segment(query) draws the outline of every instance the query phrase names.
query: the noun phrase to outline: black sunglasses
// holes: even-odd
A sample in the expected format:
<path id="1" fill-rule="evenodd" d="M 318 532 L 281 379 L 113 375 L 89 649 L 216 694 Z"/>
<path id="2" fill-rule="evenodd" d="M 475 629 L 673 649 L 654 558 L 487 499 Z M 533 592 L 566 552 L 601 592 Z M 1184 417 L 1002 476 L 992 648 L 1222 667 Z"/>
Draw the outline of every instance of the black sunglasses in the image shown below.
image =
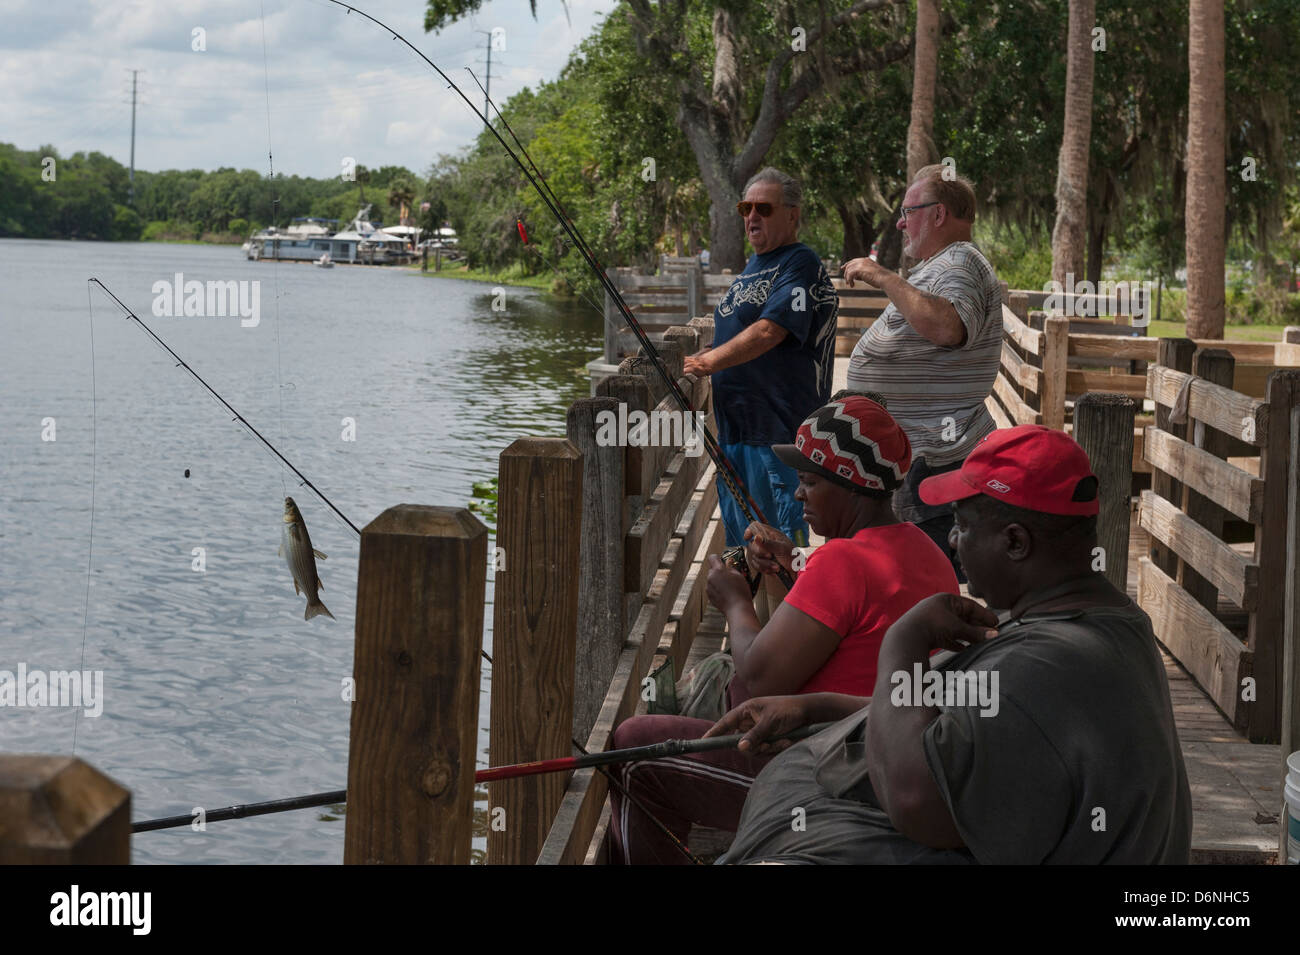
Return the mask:
<path id="1" fill-rule="evenodd" d="M 775 208 L 773 204 L 768 202 L 753 202 L 742 200 L 736 206 L 737 210 L 742 217 L 747 217 L 751 211 L 757 211 L 760 216 L 765 218 L 771 216 Z"/>

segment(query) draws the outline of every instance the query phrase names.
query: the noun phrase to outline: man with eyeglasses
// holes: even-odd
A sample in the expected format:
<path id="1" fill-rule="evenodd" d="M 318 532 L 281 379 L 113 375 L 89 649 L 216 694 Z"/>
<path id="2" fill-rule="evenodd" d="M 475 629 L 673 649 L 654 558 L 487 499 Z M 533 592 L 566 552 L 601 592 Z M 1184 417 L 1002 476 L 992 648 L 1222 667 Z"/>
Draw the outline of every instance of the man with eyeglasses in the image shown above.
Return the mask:
<path id="1" fill-rule="evenodd" d="M 754 252 L 715 310 L 713 348 L 686 359 L 686 373 L 711 376 L 719 442 L 769 523 L 782 531 L 798 546 L 808 544 L 808 528 L 794 494 L 799 482 L 795 471 L 772 454 L 771 445 L 792 444 L 797 428 L 810 413 L 828 402 L 831 394 L 838 295 L 817 253 L 797 240 L 802 189 L 797 180 L 769 166 L 752 177 L 737 208 Z M 719 480 L 720 507 L 728 546 L 742 545 L 748 520 Z"/>
<path id="2" fill-rule="evenodd" d="M 905 233 L 903 252 L 920 263 L 904 278 L 868 258 L 853 259 L 841 271 L 849 287 L 860 280 L 884 290 L 891 302 L 853 350 L 847 374 L 848 388 L 881 393 L 912 443 L 915 461 L 904 485 L 895 493 L 894 506 L 899 519 L 917 524 L 957 563 L 947 541 L 954 519 L 948 508 L 925 505 L 917 489 L 925 478 L 958 469 L 978 441 L 997 427 L 985 406 L 998 372 L 1002 340 L 1001 289 L 991 264 L 970 240 L 976 198 L 971 184 L 937 163 L 920 170 L 906 193 L 897 227 Z"/>

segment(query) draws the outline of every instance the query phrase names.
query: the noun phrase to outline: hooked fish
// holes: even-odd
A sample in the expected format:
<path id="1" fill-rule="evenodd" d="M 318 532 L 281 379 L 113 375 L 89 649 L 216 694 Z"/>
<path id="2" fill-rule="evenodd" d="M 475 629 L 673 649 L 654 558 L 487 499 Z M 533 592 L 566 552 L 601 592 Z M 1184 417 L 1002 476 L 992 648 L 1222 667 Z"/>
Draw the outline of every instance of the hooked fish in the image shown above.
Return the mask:
<path id="1" fill-rule="evenodd" d="M 323 589 L 316 566 L 316 558 L 326 559 L 326 555 L 312 547 L 309 535 L 303 518 L 292 498 L 285 497 L 282 538 L 279 554 L 284 557 L 293 577 L 296 593 L 303 593 L 308 597 L 304 617 L 305 621 L 322 614 L 334 619 L 333 614 L 328 610 L 318 596 L 318 591 Z"/>

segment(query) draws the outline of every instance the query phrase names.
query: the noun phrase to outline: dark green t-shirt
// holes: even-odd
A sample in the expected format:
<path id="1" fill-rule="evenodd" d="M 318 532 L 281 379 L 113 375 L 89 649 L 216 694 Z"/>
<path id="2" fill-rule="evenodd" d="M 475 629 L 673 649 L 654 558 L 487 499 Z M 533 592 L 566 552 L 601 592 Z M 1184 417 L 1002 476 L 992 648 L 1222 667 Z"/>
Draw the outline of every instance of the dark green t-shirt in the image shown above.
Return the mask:
<path id="1" fill-rule="evenodd" d="M 1186 864 L 1190 852 L 1191 802 L 1164 669 L 1146 614 L 1130 602 L 1128 606 L 1034 615 L 1003 626 L 998 638 L 954 655 L 935 670 L 997 673 L 997 705 L 939 706 L 940 714 L 924 732 L 926 757 L 967 849 L 934 851 L 898 833 L 879 806 L 866 771 L 864 736 L 866 709 L 774 758 L 757 778 L 744 807 L 737 837 L 723 861 L 809 863 L 931 863 Z"/>

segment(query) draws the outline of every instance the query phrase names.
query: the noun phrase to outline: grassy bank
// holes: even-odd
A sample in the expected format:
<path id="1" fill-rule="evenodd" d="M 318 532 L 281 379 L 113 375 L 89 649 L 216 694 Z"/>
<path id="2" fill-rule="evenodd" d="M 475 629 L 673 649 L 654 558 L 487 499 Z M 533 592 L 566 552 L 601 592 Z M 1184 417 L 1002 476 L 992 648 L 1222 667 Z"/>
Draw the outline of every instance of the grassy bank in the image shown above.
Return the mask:
<path id="1" fill-rule="evenodd" d="M 431 257 L 429 270 L 422 274 L 428 277 L 443 278 L 454 278 L 487 283 L 495 285 L 530 287 L 545 291 L 552 291 L 556 281 L 553 276 L 541 275 L 525 275 L 523 270 L 515 267 L 500 270 L 470 269 L 461 264 L 444 264 L 441 271 L 435 271 Z M 414 271 L 419 272 L 419 263 L 410 266 Z"/>
<path id="2" fill-rule="evenodd" d="M 1233 341 L 1278 342 L 1283 339 L 1284 325 L 1256 325 L 1228 324 L 1224 330 L 1224 339 Z M 1146 333 L 1151 337 L 1184 337 L 1186 333 L 1186 325 L 1182 322 L 1152 320 Z"/>

